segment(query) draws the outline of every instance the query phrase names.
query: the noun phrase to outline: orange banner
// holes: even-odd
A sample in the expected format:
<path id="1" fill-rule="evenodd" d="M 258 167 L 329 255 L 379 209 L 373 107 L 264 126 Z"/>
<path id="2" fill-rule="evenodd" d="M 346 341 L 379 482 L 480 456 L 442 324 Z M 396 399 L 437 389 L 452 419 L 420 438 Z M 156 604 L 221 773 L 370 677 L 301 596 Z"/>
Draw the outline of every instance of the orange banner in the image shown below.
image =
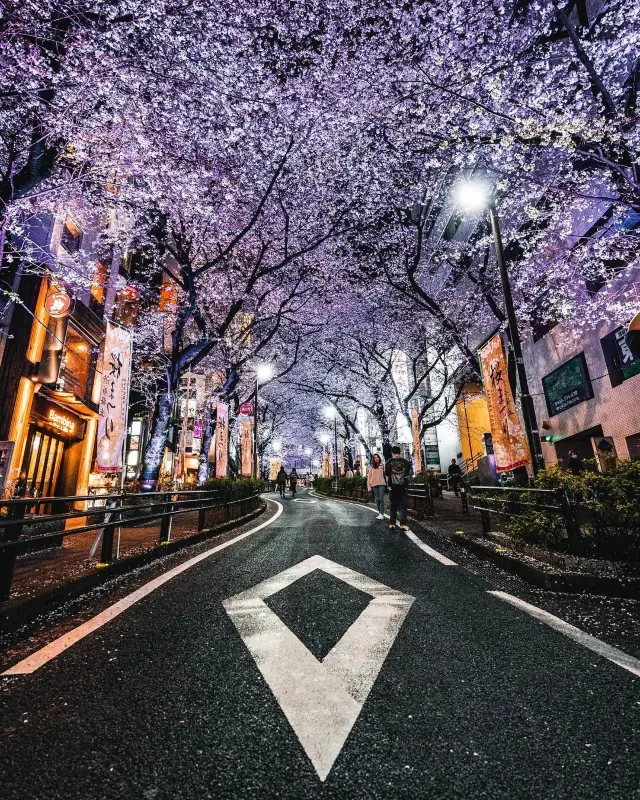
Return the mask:
<path id="1" fill-rule="evenodd" d="M 252 473 L 252 437 L 253 417 L 243 417 L 241 425 L 241 475 L 244 477 L 251 477 Z"/>
<path id="2" fill-rule="evenodd" d="M 420 440 L 419 419 L 418 410 L 415 408 L 411 410 L 412 429 L 414 453 L 414 471 L 416 474 L 422 472 L 422 464 Z"/>
<path id="3" fill-rule="evenodd" d="M 217 406 L 216 431 L 216 478 L 227 478 L 228 456 L 228 439 L 229 435 L 228 420 L 228 405 L 219 402 Z"/>
<path id="4" fill-rule="evenodd" d="M 530 463 L 529 450 L 526 437 L 517 412 L 508 378 L 506 360 L 501 336 L 497 333 L 479 352 L 485 392 L 489 413 L 496 469 L 499 472 L 505 472 Z"/>

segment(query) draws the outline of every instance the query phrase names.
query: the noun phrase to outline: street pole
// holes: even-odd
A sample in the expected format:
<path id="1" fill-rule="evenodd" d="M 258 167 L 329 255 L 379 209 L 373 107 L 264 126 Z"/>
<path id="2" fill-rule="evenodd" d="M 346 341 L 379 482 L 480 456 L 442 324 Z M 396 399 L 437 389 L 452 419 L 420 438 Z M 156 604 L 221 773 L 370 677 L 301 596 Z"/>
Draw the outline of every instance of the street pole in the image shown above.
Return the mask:
<path id="1" fill-rule="evenodd" d="M 498 218 L 494 202 L 492 198 L 489 204 L 489 210 L 497 261 L 501 278 L 512 349 L 515 358 L 518 377 L 523 420 L 532 459 L 533 474 L 536 475 L 540 469 L 544 469 L 544 463 L 534 405 L 529 390 L 520 337 L 518 329 L 509 278 L 506 266 Z"/>
<path id="2" fill-rule="evenodd" d="M 255 403 L 254 414 L 254 477 L 256 480 L 260 477 L 259 473 L 258 440 L 258 402 L 259 378 L 256 373 Z"/>

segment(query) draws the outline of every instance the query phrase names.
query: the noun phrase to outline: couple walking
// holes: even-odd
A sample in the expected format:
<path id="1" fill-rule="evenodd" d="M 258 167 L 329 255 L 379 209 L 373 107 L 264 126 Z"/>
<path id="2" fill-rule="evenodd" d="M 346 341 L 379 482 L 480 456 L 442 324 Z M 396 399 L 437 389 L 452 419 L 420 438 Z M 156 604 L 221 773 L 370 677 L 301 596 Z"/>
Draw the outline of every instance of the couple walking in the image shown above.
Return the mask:
<path id="1" fill-rule="evenodd" d="M 390 492 L 390 518 L 389 529 L 395 529 L 397 520 L 402 530 L 408 530 L 407 521 L 407 506 L 408 478 L 411 473 L 411 463 L 401 456 L 401 448 L 395 445 L 392 449 L 392 456 L 384 465 L 378 452 L 373 455 L 367 478 L 368 489 L 373 492 L 375 502 L 379 512 L 377 519 L 383 519 L 385 507 L 385 489 L 388 485 Z"/>

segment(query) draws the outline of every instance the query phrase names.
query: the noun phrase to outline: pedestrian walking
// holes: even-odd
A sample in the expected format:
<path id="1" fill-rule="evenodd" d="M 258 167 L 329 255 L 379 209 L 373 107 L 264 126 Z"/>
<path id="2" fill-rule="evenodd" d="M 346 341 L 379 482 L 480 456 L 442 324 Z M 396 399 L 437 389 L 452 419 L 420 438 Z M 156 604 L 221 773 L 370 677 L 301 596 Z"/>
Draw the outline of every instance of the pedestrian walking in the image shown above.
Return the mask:
<path id="1" fill-rule="evenodd" d="M 373 493 L 374 501 L 379 512 L 377 517 L 378 521 L 384 519 L 386 480 L 384 466 L 381 456 L 376 452 L 372 458 L 371 465 L 367 477 L 367 489 Z"/>
<path id="2" fill-rule="evenodd" d="M 407 522 L 408 478 L 412 470 L 410 462 L 401 456 L 401 450 L 399 446 L 392 446 L 392 457 L 385 463 L 385 475 L 387 479 L 390 491 L 390 518 L 389 529 L 395 529 L 397 520 L 402 530 L 408 530 Z"/>
<path id="3" fill-rule="evenodd" d="M 454 457 L 451 462 L 448 468 L 449 485 L 454 489 L 455 496 L 459 496 L 459 488 L 462 478 L 462 472 Z"/>
<path id="4" fill-rule="evenodd" d="M 570 472 L 574 475 L 579 475 L 585 472 L 586 468 L 583 461 L 578 455 L 575 450 L 570 450 L 568 454 L 567 467 Z"/>
<path id="5" fill-rule="evenodd" d="M 282 466 L 276 476 L 276 483 L 278 491 L 284 499 L 286 489 L 287 473 Z"/>
<path id="6" fill-rule="evenodd" d="M 290 487 L 292 497 L 295 498 L 299 477 L 297 473 L 295 466 L 289 475 Z"/>

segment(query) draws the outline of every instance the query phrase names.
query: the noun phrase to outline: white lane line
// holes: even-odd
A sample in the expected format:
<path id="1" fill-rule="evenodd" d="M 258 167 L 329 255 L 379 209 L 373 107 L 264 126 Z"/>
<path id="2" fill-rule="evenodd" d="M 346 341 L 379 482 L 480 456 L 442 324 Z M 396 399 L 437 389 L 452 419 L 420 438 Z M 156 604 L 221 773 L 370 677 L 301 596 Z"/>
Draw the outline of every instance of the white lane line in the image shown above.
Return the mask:
<path id="1" fill-rule="evenodd" d="M 487 592 L 522 610 L 555 630 L 559 631 L 569 638 L 632 673 L 640 678 L 640 660 L 635 658 L 589 634 L 559 618 L 539 608 L 505 592 L 499 591 L 489 591 Z"/>
<path id="2" fill-rule="evenodd" d="M 450 559 L 424 543 L 417 535 L 410 530 L 403 531 L 409 539 L 420 549 L 425 553 L 436 560 L 440 563 L 446 566 L 457 566 L 457 562 Z M 344 503 L 358 506 L 373 513 L 378 514 L 377 510 L 364 505 L 339 498 L 327 498 L 324 499 L 330 499 L 337 500 Z M 386 519 L 390 518 L 388 514 L 384 514 Z"/>
<path id="3" fill-rule="evenodd" d="M 420 540 L 419 537 L 410 530 L 404 531 L 404 532 L 409 539 L 419 548 L 424 552 L 445 566 L 457 566 L 456 562 L 443 555 Z"/>
<path id="4" fill-rule="evenodd" d="M 271 524 L 283 513 L 283 507 L 278 501 L 272 500 L 278 507 L 276 514 L 264 523 L 224 543 L 214 547 L 192 558 L 152 580 L 109 607 L 102 612 L 71 631 L 59 637 L 0 674 L 4 676 L 30 674 L 63 652 L 113 619 L 169 581 L 204 560 L 253 534 Z"/>

